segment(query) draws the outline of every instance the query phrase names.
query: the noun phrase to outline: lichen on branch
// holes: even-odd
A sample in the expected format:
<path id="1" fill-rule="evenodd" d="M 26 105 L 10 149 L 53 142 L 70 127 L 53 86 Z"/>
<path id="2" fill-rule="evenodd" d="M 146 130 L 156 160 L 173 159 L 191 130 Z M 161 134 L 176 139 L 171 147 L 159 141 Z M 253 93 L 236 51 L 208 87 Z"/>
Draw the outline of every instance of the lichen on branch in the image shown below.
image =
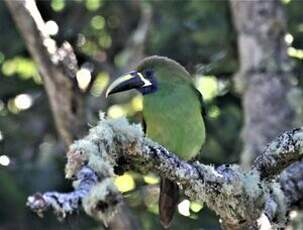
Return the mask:
<path id="1" fill-rule="evenodd" d="M 181 160 L 174 154 L 169 152 L 163 147 L 149 139 L 145 136 L 140 125 L 136 124 L 131 124 L 124 118 L 114 120 L 105 118 L 101 113 L 99 122 L 95 127 L 91 128 L 87 136 L 71 145 L 67 154 L 67 162 L 65 172 L 68 179 L 74 180 L 75 191 L 67 194 L 53 193 L 46 193 L 42 195 L 30 197 L 28 201 L 29 206 L 40 213 L 51 206 L 56 213 L 67 214 L 79 209 L 80 202 L 86 213 L 106 223 L 113 217 L 122 201 L 122 196 L 115 186 L 112 179 L 116 173 L 120 174 L 127 170 L 134 170 L 141 173 L 154 172 L 177 182 L 179 186 L 190 199 L 206 203 L 208 207 L 215 211 L 223 221 L 225 228 L 237 226 L 243 228 L 259 225 L 258 218 L 265 215 L 273 226 L 283 227 L 287 221 L 287 212 L 302 198 L 297 190 L 295 200 L 291 196 L 291 186 L 285 182 L 287 173 L 283 176 L 283 180 L 279 182 L 277 175 L 285 168 L 301 158 L 303 138 L 302 129 L 297 129 L 283 134 L 272 142 L 266 149 L 262 156 L 258 158 L 251 170 L 244 170 L 237 165 L 223 165 L 217 168 L 197 162 L 190 163 Z M 292 176 L 292 184 L 300 183 L 300 177 Z M 41 198 L 44 202 L 41 209 Z M 271 173 L 263 173 L 265 169 Z"/>

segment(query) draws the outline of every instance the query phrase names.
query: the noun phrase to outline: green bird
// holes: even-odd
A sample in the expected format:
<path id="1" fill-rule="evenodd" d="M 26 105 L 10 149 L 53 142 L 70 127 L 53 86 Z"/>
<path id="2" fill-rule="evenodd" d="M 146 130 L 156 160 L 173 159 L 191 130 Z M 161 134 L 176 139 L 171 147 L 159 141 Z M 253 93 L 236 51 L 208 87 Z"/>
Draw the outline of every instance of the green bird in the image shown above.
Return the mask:
<path id="1" fill-rule="evenodd" d="M 203 104 L 202 96 L 194 85 L 190 75 L 183 66 L 171 59 L 159 56 L 152 56 L 144 59 L 137 67 L 136 70 L 129 73 L 115 80 L 107 89 L 106 96 L 116 93 L 132 89 L 136 89 L 143 94 L 143 115 L 145 131 L 147 137 L 160 144 L 171 152 L 176 154 L 180 159 L 188 161 L 194 159 L 199 153 L 202 146 L 205 141 L 205 129 L 203 115 L 205 112 Z M 162 177 L 160 184 L 160 195 L 159 202 L 160 222 L 164 228 L 168 228 L 171 224 L 178 201 L 179 193 L 177 184 L 169 179 Z"/>

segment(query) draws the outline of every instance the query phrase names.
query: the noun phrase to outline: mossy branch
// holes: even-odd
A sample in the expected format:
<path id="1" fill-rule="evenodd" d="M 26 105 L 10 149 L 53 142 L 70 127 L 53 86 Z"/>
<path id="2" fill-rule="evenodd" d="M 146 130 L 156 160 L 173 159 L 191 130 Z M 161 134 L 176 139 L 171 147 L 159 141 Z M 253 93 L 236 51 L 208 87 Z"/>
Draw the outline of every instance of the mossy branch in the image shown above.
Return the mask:
<path id="1" fill-rule="evenodd" d="M 254 168 L 259 171 L 262 178 L 267 178 L 272 176 L 279 175 L 282 170 L 283 170 L 292 163 L 302 158 L 303 152 L 303 132 L 302 128 L 297 128 L 299 129 L 294 129 L 290 131 L 285 132 L 267 146 L 262 154 L 257 157 L 253 165 Z"/>
<path id="2" fill-rule="evenodd" d="M 99 124 L 91 129 L 87 136 L 71 145 L 68 154 L 68 161 L 66 165 L 66 178 L 79 180 L 73 193 L 64 195 L 76 200 L 80 199 L 86 213 L 106 222 L 113 216 L 121 200 L 121 195 L 113 184 L 112 179 L 116 172 L 120 173 L 130 169 L 143 173 L 152 171 L 177 182 L 179 186 L 190 199 L 205 202 L 209 208 L 215 211 L 223 221 L 223 225 L 227 228 L 238 228 L 257 227 L 260 223 L 259 218 L 265 215 L 272 225 L 283 227 L 287 221 L 287 213 L 303 196 L 302 191 L 294 191 L 287 183 L 287 178 L 291 178 L 293 184 L 301 183 L 302 178 L 288 173 L 284 173 L 280 182 L 275 175 L 279 175 L 282 170 L 301 158 L 303 147 L 303 129 L 297 129 L 283 134 L 272 142 L 257 160 L 251 170 L 244 170 L 236 165 L 223 165 L 217 168 L 197 162 L 189 163 L 181 160 L 172 153 L 168 152 L 165 148 L 145 137 L 140 125 L 130 124 L 125 118 L 115 120 L 105 119 L 102 114 Z M 59 205 L 45 205 L 53 207 L 55 211 L 61 213 L 67 206 L 66 213 L 72 212 L 69 207 L 73 207 L 73 211 L 78 210 L 78 206 L 65 205 L 65 200 Z M 86 177 L 79 178 L 79 172 L 89 169 L 92 171 L 93 181 Z M 90 180 L 89 186 L 85 187 L 84 192 L 79 195 L 74 196 L 78 190 L 84 188 L 78 185 Z M 29 202 L 30 207 L 35 209 L 35 197 L 30 197 Z M 298 162 L 296 167 L 303 167 Z M 60 199 L 55 200 L 60 204 Z M 69 204 L 70 199 L 66 199 Z M 295 197 L 291 196 L 296 193 Z"/>

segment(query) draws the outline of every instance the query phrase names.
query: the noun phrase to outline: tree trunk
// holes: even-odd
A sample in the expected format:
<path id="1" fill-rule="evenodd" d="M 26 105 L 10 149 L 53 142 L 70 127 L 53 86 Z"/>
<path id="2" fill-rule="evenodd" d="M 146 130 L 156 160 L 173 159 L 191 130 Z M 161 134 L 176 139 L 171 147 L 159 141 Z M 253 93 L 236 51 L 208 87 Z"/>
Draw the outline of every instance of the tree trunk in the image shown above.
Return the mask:
<path id="1" fill-rule="evenodd" d="M 283 8 L 279 0 L 269 1 L 258 0 L 252 1 L 244 1 L 230 0 L 230 5 L 232 13 L 234 25 L 238 34 L 237 38 L 240 68 L 235 77 L 236 88 L 242 95 L 242 101 L 245 118 L 242 136 L 244 146 L 242 156 L 242 164 L 246 166 L 250 165 L 255 158 L 257 153 L 261 153 L 266 144 L 276 136 L 295 125 L 296 113 L 295 109 L 290 102 L 290 98 L 296 90 L 292 83 L 296 81 L 292 76 L 290 59 L 287 54 L 287 45 L 283 38 L 287 32 L 286 25 L 286 18 L 283 11 Z"/>
<path id="2" fill-rule="evenodd" d="M 25 42 L 26 46 L 37 65 L 41 74 L 46 92 L 51 106 L 57 130 L 66 146 L 70 145 L 73 141 L 73 140 L 83 136 L 85 130 L 83 98 L 79 89 L 76 84 L 75 79 L 76 73 L 78 69 L 76 58 L 72 48 L 68 43 L 64 43 L 61 48 L 57 48 L 56 43 L 49 35 L 43 20 L 34 1 L 28 0 L 30 1 L 6 1 L 7 5 L 11 12 L 14 20 Z"/>
<path id="3" fill-rule="evenodd" d="M 46 28 L 45 23 L 38 9 L 34 0 L 25 0 L 15 1 L 7 0 L 6 3 L 19 30 L 32 57 L 37 64 L 43 80 L 44 85 L 49 101 L 58 132 L 67 147 L 76 139 L 80 138 L 87 132 L 87 128 L 84 113 L 84 95 L 77 86 L 76 79 L 76 74 L 78 70 L 77 60 L 72 48 L 67 42 L 63 43 L 62 47 L 58 48 L 55 41 L 50 36 Z M 117 213 L 109 224 L 109 229 L 139 229 L 139 225 L 126 204 L 122 204 Z"/>

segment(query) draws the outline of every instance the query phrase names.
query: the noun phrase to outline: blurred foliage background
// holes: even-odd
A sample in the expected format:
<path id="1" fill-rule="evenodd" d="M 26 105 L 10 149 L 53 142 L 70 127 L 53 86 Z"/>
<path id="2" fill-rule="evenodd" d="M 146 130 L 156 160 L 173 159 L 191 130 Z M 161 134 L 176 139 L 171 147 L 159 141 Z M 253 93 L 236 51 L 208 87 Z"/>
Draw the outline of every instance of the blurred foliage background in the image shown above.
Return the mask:
<path id="1" fill-rule="evenodd" d="M 207 141 L 202 151 L 200 161 L 214 164 L 238 162 L 241 148 L 240 133 L 243 118 L 240 96 L 234 90 L 232 78 L 238 67 L 236 40 L 236 34 L 232 25 L 228 1 L 197 0 L 177 1 L 150 0 L 146 1 L 132 0 L 123 1 L 83 0 L 69 1 L 63 0 L 37 1 L 38 7 L 53 37 L 59 44 L 66 40 L 72 44 L 78 57 L 80 69 L 77 75 L 78 85 L 84 90 L 89 86 L 89 90 L 86 94 L 86 112 L 88 125 L 94 125 L 98 118 L 98 111 L 103 110 L 112 118 L 124 116 L 135 122 L 140 122 L 140 112 L 142 108 L 142 97 L 133 91 L 124 98 L 117 96 L 105 101 L 104 90 L 109 83 L 123 71 L 131 70 L 128 59 L 135 52 L 129 47 L 129 42 L 137 28 L 143 11 L 147 9 L 153 12 L 142 54 L 146 56 L 154 54 L 167 56 L 182 63 L 193 75 L 198 89 L 203 93 L 208 112 L 207 125 Z M 57 221 L 52 213 L 48 213 L 46 218 L 40 219 L 25 207 L 26 197 L 34 192 L 52 190 L 69 191 L 71 186 L 64 178 L 63 170 L 65 161 L 64 146 L 57 134 L 44 88 L 35 64 L 29 55 L 4 3 L 0 0 L 0 188 L 0 229 L 100 229 L 100 224 L 80 213 L 72 216 L 62 223 Z M 144 229 L 159 229 L 157 201 L 153 194 L 153 189 L 160 179 L 155 175 L 138 175 L 132 171 L 116 179 L 117 187 L 125 193 L 125 197 Z M 297 77 L 302 75 L 303 43 L 303 25 L 302 2 L 293 0 L 282 0 L 287 14 L 289 33 L 284 37 L 289 46 L 288 53 L 292 58 Z M 202 205 L 183 197 L 178 207 L 178 214 L 173 225 L 173 229 L 202 229 L 219 229 L 219 223 L 217 217 Z"/>

